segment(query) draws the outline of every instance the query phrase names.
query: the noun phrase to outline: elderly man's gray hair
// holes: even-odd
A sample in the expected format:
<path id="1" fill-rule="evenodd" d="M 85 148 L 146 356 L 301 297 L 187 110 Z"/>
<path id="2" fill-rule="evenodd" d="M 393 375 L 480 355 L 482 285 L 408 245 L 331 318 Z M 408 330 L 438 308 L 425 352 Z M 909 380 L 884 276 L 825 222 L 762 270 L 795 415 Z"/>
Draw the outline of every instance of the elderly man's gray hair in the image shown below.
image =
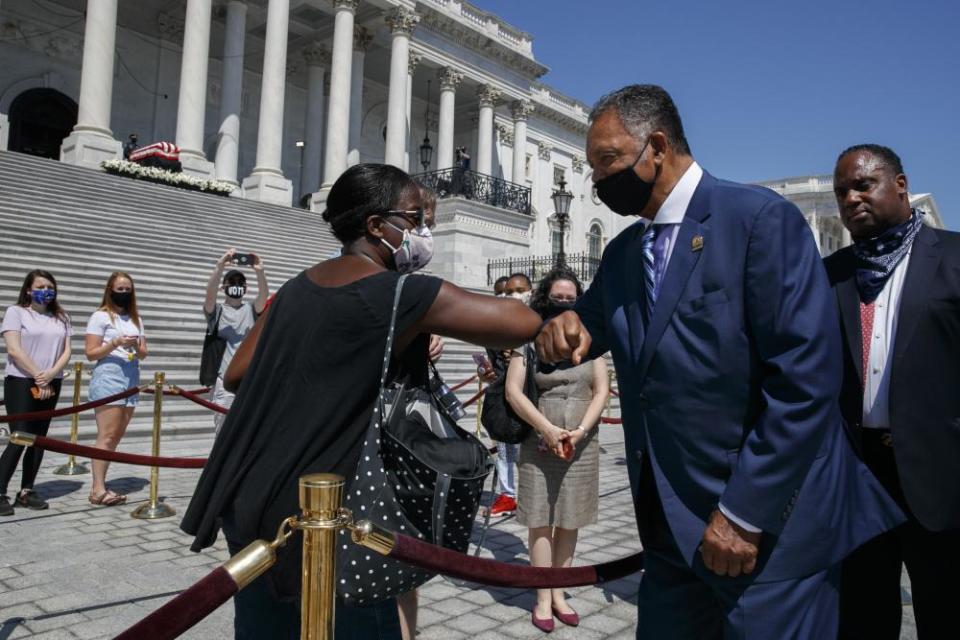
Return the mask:
<path id="1" fill-rule="evenodd" d="M 675 104 L 667 91 L 658 85 L 644 84 L 626 86 L 603 96 L 594 106 L 589 117 L 591 122 L 604 112 L 612 110 L 618 114 L 626 129 L 638 140 L 643 140 L 654 131 L 661 131 L 666 135 L 675 152 L 685 155 L 690 155 L 690 149 L 683 130 L 682 122 Z"/>

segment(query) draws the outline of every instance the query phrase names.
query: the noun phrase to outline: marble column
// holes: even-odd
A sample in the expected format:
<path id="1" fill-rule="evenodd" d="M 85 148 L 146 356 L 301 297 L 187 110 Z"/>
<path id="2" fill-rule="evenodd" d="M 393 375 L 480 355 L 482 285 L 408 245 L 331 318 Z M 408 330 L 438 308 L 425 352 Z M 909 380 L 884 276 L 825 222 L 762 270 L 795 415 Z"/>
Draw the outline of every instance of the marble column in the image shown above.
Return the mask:
<path id="1" fill-rule="evenodd" d="M 284 177 L 281 168 L 283 144 L 283 122 L 286 75 L 289 10 L 289 0 L 269 0 L 267 11 L 266 36 L 261 84 L 260 106 L 255 167 L 252 172 L 243 182 L 243 197 L 288 206 L 292 204 L 292 182 Z"/>
<path id="2" fill-rule="evenodd" d="M 440 87 L 439 114 L 437 148 L 437 158 L 436 165 L 438 170 L 448 169 L 454 165 L 454 148 L 455 93 L 463 78 L 462 72 L 451 67 L 445 67 L 440 70 L 438 76 Z"/>
<path id="3" fill-rule="evenodd" d="M 101 161 L 121 157 L 121 143 L 114 139 L 110 128 L 117 19 L 117 0 L 100 0 L 100 2 L 87 2 L 77 123 L 62 143 L 60 157 L 61 161 L 98 169 Z"/>
<path id="4" fill-rule="evenodd" d="M 186 173 L 203 177 L 214 177 L 214 164 L 206 160 L 203 149 L 211 19 L 211 0 L 187 0 L 181 63 L 180 82 L 177 115 L 176 143 L 180 150 L 180 161 Z"/>
<path id="5" fill-rule="evenodd" d="M 349 146 L 351 75 L 354 23 L 358 0 L 334 0 L 335 15 L 330 80 L 330 97 L 328 106 L 323 181 L 320 192 L 311 201 L 311 210 L 321 210 L 325 207 L 326 192 L 347 167 L 347 157 Z"/>
<path id="6" fill-rule="evenodd" d="M 514 120 L 513 137 L 513 152 L 511 181 L 517 184 L 524 184 L 525 178 L 525 170 L 527 135 L 527 118 L 533 112 L 534 106 L 532 102 L 527 100 L 518 100 L 511 103 L 511 112 Z"/>
<path id="7" fill-rule="evenodd" d="M 406 147 L 406 113 L 405 102 L 407 93 L 406 88 L 408 75 L 409 47 L 410 37 L 419 17 L 412 11 L 403 7 L 397 7 L 385 17 L 392 34 L 388 99 L 387 127 L 384 162 L 403 169 L 404 162 L 404 151 Z"/>
<path id="8" fill-rule="evenodd" d="M 421 55 L 417 53 L 411 52 L 408 59 L 408 73 L 406 85 L 406 95 L 405 99 L 406 107 L 406 129 L 405 136 L 406 142 L 404 152 L 403 170 L 410 172 L 410 154 L 412 123 L 412 102 L 413 80 L 415 70 L 421 59 Z"/>
<path id="9" fill-rule="evenodd" d="M 326 71 L 325 67 L 331 63 L 330 51 L 318 43 L 313 43 L 302 50 L 307 66 L 308 85 L 303 156 L 300 179 L 300 195 L 316 192 L 320 188 L 324 116 L 324 87 Z"/>
<path id="10" fill-rule="evenodd" d="M 215 174 L 217 179 L 239 186 L 238 177 L 239 143 L 242 94 L 242 83 L 244 68 L 244 54 L 245 24 L 247 7 L 244 1 L 230 0 L 226 6 L 226 21 L 223 54 L 222 74 L 218 137 L 215 159 Z"/>
<path id="11" fill-rule="evenodd" d="M 352 166 L 360 162 L 360 143 L 362 131 L 363 111 L 363 103 L 364 65 L 365 55 L 372 41 L 373 37 L 366 28 L 360 25 L 355 25 L 354 30 L 353 49 L 351 71 L 349 142 L 349 149 L 347 159 L 347 166 Z"/>
<path id="12" fill-rule="evenodd" d="M 476 172 L 492 176 L 492 155 L 494 107 L 501 94 L 500 90 L 490 85 L 477 86 L 477 94 L 479 105 L 478 140 L 476 158 Z"/>

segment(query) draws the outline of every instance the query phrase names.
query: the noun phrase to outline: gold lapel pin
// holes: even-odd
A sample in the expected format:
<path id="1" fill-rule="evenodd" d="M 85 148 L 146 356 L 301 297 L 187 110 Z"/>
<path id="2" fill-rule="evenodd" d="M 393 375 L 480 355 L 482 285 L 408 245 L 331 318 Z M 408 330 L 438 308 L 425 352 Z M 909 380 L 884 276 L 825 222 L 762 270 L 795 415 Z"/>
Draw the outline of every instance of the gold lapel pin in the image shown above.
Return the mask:
<path id="1" fill-rule="evenodd" d="M 704 244 L 703 235 L 697 235 L 692 238 L 691 247 L 691 251 L 696 252 L 702 250 Z"/>

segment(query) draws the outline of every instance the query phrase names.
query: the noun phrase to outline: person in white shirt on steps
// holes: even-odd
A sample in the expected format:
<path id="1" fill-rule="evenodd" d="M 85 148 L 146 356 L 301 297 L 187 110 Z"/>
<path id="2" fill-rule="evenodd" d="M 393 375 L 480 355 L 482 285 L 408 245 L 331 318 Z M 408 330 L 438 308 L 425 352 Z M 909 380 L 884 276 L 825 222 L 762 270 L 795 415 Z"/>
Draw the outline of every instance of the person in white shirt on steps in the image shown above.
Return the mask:
<path id="1" fill-rule="evenodd" d="M 208 324 L 217 323 L 216 332 L 225 342 L 224 353 L 210 398 L 211 402 L 229 408 L 235 396 L 223 388 L 223 376 L 237 349 L 266 307 L 269 296 L 269 289 L 262 259 L 256 253 L 240 254 L 232 247 L 219 258 L 207 284 L 203 309 Z M 227 263 L 249 264 L 257 277 L 257 296 L 251 304 L 243 300 L 247 289 L 245 276 L 239 269 L 233 269 L 222 275 Z M 226 414 L 214 413 L 214 422 L 218 433 Z M 218 291 L 223 291 L 225 298 L 224 303 L 217 303 Z M 208 332 L 214 328 L 210 325 Z"/>

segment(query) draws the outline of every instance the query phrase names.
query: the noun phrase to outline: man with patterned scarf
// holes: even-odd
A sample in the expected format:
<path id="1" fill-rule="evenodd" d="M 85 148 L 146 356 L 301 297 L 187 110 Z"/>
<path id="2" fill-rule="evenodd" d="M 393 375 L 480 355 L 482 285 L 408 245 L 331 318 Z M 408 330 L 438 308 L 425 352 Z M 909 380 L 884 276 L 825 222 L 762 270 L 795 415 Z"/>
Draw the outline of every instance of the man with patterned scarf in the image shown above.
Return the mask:
<path id="1" fill-rule="evenodd" d="M 843 562 L 840 638 L 882 640 L 899 638 L 901 615 L 901 571 L 904 563 L 909 574 L 919 639 L 956 637 L 954 609 L 960 601 L 960 485 L 955 468 L 960 458 L 960 234 L 931 228 L 922 222 L 924 214 L 910 207 L 907 180 L 899 157 L 890 148 L 869 144 L 849 148 L 839 155 L 834 174 L 834 187 L 843 223 L 855 242 L 824 260 L 840 306 L 845 344 L 841 407 L 861 457 L 907 515 L 909 521 L 861 546 Z"/>

